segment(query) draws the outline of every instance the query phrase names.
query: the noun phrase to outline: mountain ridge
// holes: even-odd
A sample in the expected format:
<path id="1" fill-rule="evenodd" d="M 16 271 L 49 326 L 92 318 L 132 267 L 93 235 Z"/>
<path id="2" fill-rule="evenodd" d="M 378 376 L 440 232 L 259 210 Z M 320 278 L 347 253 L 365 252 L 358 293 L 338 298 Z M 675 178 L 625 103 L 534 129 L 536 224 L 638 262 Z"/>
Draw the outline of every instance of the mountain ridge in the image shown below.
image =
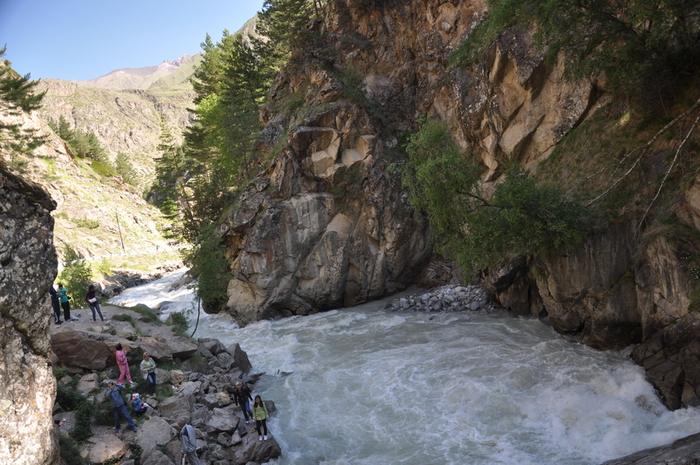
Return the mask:
<path id="1" fill-rule="evenodd" d="M 93 79 L 80 81 L 68 81 L 83 87 L 93 87 L 105 89 L 119 90 L 132 89 L 147 89 L 156 83 L 161 79 L 171 75 L 181 70 L 179 81 L 175 84 L 186 84 L 201 60 L 203 54 L 199 53 L 192 56 L 185 54 L 176 60 L 172 61 L 165 60 L 158 65 L 135 68 L 122 68 L 114 70 L 104 75 Z"/>

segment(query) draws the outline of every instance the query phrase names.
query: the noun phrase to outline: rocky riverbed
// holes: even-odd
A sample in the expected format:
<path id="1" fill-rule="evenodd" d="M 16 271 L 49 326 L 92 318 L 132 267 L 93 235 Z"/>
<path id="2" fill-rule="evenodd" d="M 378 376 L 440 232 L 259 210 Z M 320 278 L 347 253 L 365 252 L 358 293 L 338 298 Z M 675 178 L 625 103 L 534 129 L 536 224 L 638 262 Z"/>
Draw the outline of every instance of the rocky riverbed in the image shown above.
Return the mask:
<path id="1" fill-rule="evenodd" d="M 199 456 L 203 463 L 221 465 L 264 463 L 281 455 L 281 449 L 273 436 L 261 442 L 252 424 L 245 424 L 241 410 L 233 404 L 232 390 L 237 380 L 246 383 L 254 390 L 255 382 L 264 374 L 250 374 L 251 366 L 246 353 L 235 343 L 227 347 L 215 339 L 194 340 L 174 333 L 171 326 L 149 322 L 148 312 L 103 305 L 104 322 L 92 322 L 90 310 L 78 309 L 73 311 L 74 320 L 60 325 L 51 324 L 51 343 L 60 392 L 54 407 L 54 420 L 66 419 L 65 424 L 56 427 L 56 435 L 69 437 L 75 433 L 81 415 L 60 404 L 70 397 L 65 391 L 79 393 L 92 408 L 91 437 L 78 443 L 79 454 L 90 463 L 161 465 L 179 464 L 180 442 L 176 423 L 179 418 L 186 417 L 196 430 Z M 151 406 L 145 415 L 137 418 L 138 433 L 124 429 L 117 434 L 110 419 L 109 403 L 105 399 L 106 383 L 119 377 L 114 354 L 115 347 L 119 342 L 127 352 L 134 386 L 127 385 L 123 393 L 126 399 L 135 391 Z M 146 395 L 147 386 L 140 373 L 139 364 L 145 351 L 157 362 L 157 396 Z M 275 411 L 274 402 L 265 400 L 272 419 Z"/>
<path id="2" fill-rule="evenodd" d="M 483 311 L 487 312 L 499 308 L 496 304 L 489 299 L 485 289 L 474 285 L 463 286 L 457 285 L 448 285 L 407 296 L 398 298 L 385 305 L 385 309 L 392 311 L 450 312 L 459 311 Z"/>

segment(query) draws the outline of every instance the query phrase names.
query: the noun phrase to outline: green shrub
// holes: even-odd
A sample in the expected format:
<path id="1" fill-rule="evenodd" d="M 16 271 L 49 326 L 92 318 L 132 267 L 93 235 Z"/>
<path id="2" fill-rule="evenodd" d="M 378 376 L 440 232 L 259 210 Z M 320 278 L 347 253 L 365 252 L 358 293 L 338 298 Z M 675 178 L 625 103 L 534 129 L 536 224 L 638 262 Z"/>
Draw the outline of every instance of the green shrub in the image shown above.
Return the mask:
<path id="1" fill-rule="evenodd" d="M 67 436 L 61 435 L 59 438 L 59 443 L 60 455 L 63 464 L 64 461 L 66 465 L 86 465 L 88 462 L 80 456 L 80 452 L 74 440 Z"/>
<path id="2" fill-rule="evenodd" d="M 105 397 L 101 402 L 96 402 L 94 406 L 93 414 L 96 424 L 104 426 L 114 426 L 114 418 L 111 403 L 108 398 Z"/>
<path id="3" fill-rule="evenodd" d="M 189 322 L 184 312 L 175 312 L 170 314 L 170 319 L 172 323 L 173 329 L 174 332 L 180 335 L 185 335 L 189 326 Z"/>
<path id="4" fill-rule="evenodd" d="M 83 298 L 92 279 L 92 272 L 90 267 L 87 263 L 83 261 L 83 256 L 70 246 L 66 246 L 64 258 L 66 263 L 65 266 L 58 276 L 56 280 L 66 288 L 68 293 L 72 298 L 71 303 L 71 307 L 83 308 L 85 304 Z"/>
<path id="5" fill-rule="evenodd" d="M 446 125 L 436 120 L 425 120 L 419 131 L 411 137 L 406 150 L 410 161 L 403 169 L 403 181 L 409 191 L 409 199 L 414 208 L 427 212 L 432 228 L 443 239 L 442 248 L 453 255 L 464 269 L 487 267 L 528 254 L 579 243 L 590 231 L 587 213 L 580 203 L 567 197 L 563 191 L 553 187 L 537 184 L 527 171 L 516 166 L 506 170 L 502 181 L 497 184 L 493 196 L 487 199 L 480 189 L 480 171 L 458 148 L 452 140 Z"/>
<path id="6" fill-rule="evenodd" d="M 93 409 L 93 406 L 89 404 L 85 399 L 77 409 L 76 420 L 76 426 L 71 432 L 71 436 L 77 441 L 84 441 L 88 439 L 92 436 L 91 425 L 91 417 Z"/>
<path id="7" fill-rule="evenodd" d="M 78 410 L 82 404 L 86 402 L 86 399 L 77 391 L 71 386 L 66 386 L 58 383 L 56 401 L 64 410 L 69 411 Z"/>

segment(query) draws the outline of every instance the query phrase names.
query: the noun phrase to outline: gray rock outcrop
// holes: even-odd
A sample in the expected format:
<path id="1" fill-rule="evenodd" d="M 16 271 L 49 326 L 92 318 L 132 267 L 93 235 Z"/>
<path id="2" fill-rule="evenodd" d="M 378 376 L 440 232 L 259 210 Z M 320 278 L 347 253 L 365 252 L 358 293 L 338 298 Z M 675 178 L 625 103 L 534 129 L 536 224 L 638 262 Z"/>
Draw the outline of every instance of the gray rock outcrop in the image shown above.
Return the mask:
<path id="1" fill-rule="evenodd" d="M 2 317 L 0 336 L 0 426 L 0 463 L 51 464 L 57 463 L 58 457 L 52 412 L 55 396 L 56 383 L 49 361 L 49 309 L 47 305 L 47 292 L 57 273 L 57 259 L 53 244 L 53 220 L 50 213 L 57 206 L 42 189 L 19 178 L 8 171 L 4 163 L 0 160 L 0 313 Z"/>
<path id="2" fill-rule="evenodd" d="M 700 434 L 695 434 L 676 441 L 671 444 L 651 449 L 644 450 L 625 457 L 604 462 L 602 465 L 695 465 L 700 463 Z"/>
<path id="3" fill-rule="evenodd" d="M 486 14 L 486 2 L 429 0 L 403 7 L 359 11 L 350 1 L 332 2 L 324 20 L 314 23 L 339 52 L 333 63 L 335 73 L 311 64 L 301 73 L 287 72 L 278 77 L 270 93 L 274 104 L 262 112 L 267 125 L 257 149 L 265 153 L 282 146 L 264 174 L 251 183 L 219 230 L 227 245 L 236 278 L 229 283 L 226 309 L 242 324 L 265 318 L 306 314 L 346 306 L 352 306 L 388 295 L 412 285 L 432 257 L 433 239 L 424 216 L 413 211 L 406 201 L 393 154 L 399 131 L 412 131 L 419 115 L 437 116 L 447 123 L 461 147 L 472 151 L 488 167 L 487 190 L 505 159 L 530 166 L 546 158 L 556 143 L 587 114 L 596 101 L 591 82 L 569 82 L 562 78 L 563 67 L 546 67 L 542 53 L 535 50 L 529 34 L 518 29 L 509 30 L 483 58 L 475 73 L 448 67 L 447 58 Z M 305 94 L 306 117 L 275 114 L 271 109 L 285 97 L 307 89 L 319 89 Z M 359 103 L 346 97 L 349 90 L 340 75 L 353 72 L 363 81 L 357 86 L 366 101 Z"/>

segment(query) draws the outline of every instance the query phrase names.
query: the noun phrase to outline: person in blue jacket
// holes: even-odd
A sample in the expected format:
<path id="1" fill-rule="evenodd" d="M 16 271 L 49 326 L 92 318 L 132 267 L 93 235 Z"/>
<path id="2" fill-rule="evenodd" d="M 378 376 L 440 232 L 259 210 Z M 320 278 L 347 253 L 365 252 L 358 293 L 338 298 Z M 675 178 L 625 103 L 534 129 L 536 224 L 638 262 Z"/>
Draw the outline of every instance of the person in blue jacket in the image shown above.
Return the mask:
<path id="1" fill-rule="evenodd" d="M 120 416 L 123 416 L 130 428 L 135 432 L 137 432 L 137 428 L 133 420 L 127 410 L 125 402 L 121 393 L 124 389 L 124 385 L 118 385 L 113 381 L 109 381 L 108 385 L 109 388 L 106 394 L 112 404 L 112 408 L 115 421 L 115 431 L 116 433 L 120 432 L 121 424 Z"/>

